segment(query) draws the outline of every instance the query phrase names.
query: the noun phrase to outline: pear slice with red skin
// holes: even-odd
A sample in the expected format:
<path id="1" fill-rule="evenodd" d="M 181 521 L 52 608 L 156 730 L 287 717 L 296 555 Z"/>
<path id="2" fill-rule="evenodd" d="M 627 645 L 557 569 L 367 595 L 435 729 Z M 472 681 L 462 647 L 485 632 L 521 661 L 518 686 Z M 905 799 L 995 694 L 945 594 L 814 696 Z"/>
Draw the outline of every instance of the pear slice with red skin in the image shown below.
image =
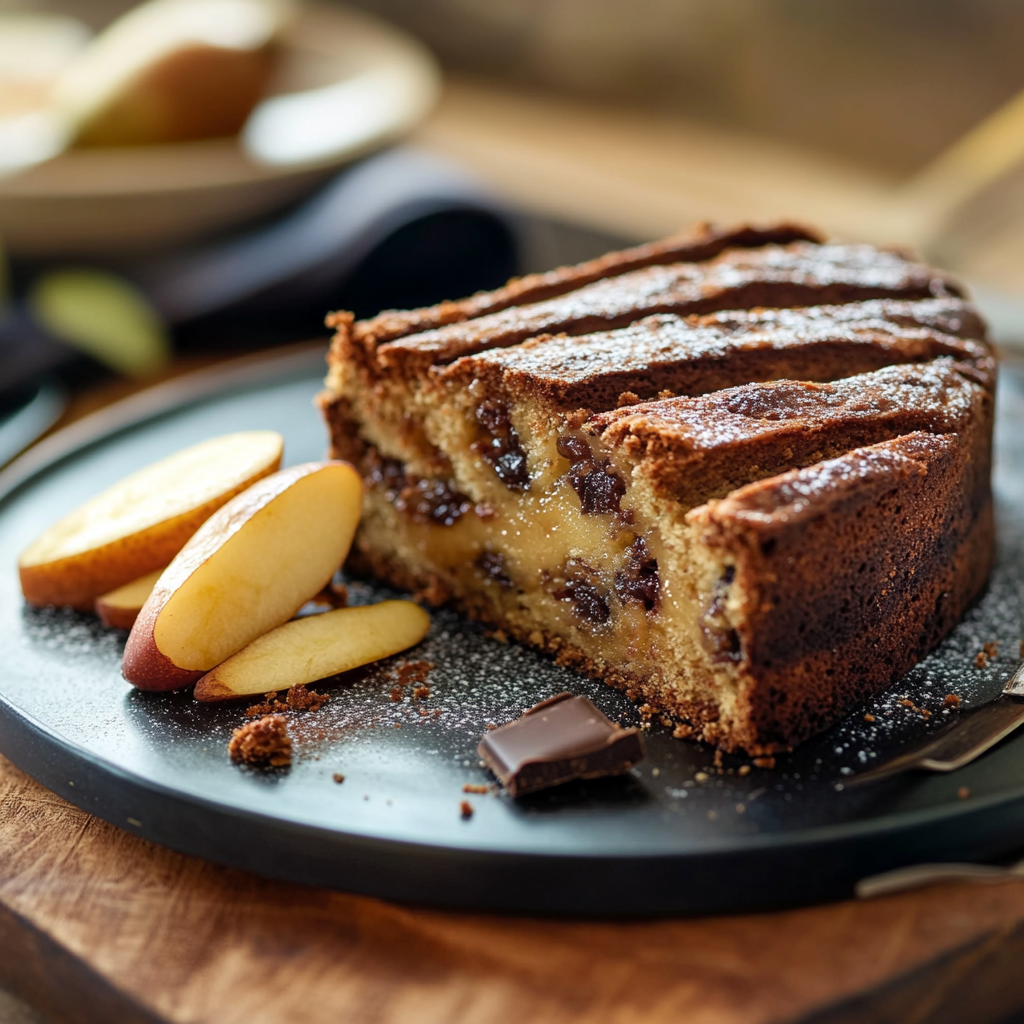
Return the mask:
<path id="1" fill-rule="evenodd" d="M 360 515 L 362 484 L 358 472 L 348 463 L 334 461 L 293 466 L 262 480 L 232 500 L 205 522 L 164 571 L 140 612 L 126 644 L 122 669 L 125 679 L 142 689 L 165 690 L 186 687 L 261 635 L 282 624 L 329 582 L 349 551 Z"/>
<path id="2" fill-rule="evenodd" d="M 95 611 L 104 625 L 111 628 L 131 629 L 141 609 L 151 593 L 164 569 L 158 569 L 97 598 L 95 604 Z"/>
<path id="3" fill-rule="evenodd" d="M 67 605 L 82 611 L 92 611 L 97 598 L 168 564 L 204 521 L 236 495 L 280 467 L 284 440 L 278 432 L 261 430 L 240 432 L 213 438 L 177 452 L 126 477 L 64 516 L 27 547 L 19 557 L 19 573 L 24 596 L 32 605 Z"/>
<path id="4" fill-rule="evenodd" d="M 310 683 L 391 656 L 420 642 L 429 630 L 430 617 L 420 606 L 409 601 L 391 600 L 372 605 L 338 609 L 290 621 L 259 637 L 198 680 L 194 693 L 196 699 L 206 703 L 288 689 L 296 685 Z"/>

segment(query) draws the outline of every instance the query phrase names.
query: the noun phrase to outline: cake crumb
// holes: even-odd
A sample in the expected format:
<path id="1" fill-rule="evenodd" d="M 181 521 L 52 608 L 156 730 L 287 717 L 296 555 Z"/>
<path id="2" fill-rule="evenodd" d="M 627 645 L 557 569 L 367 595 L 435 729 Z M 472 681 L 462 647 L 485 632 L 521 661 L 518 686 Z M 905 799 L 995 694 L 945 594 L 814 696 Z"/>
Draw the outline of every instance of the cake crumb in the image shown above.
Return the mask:
<path id="1" fill-rule="evenodd" d="M 232 760 L 249 765 L 280 767 L 290 765 L 292 758 L 292 741 L 288 734 L 286 721 L 283 715 L 276 714 L 265 716 L 235 729 L 227 749 Z"/>
<path id="2" fill-rule="evenodd" d="M 430 687 L 424 684 L 422 684 L 415 687 L 413 691 L 413 698 L 419 700 L 425 700 L 429 698 L 431 692 Z"/>
<path id="3" fill-rule="evenodd" d="M 974 661 L 974 667 L 981 669 L 987 667 L 988 663 L 988 655 L 983 651 L 976 653 Z"/>
<path id="4" fill-rule="evenodd" d="M 486 731 L 492 731 L 497 728 L 496 723 L 488 722 L 485 726 Z"/>
<path id="5" fill-rule="evenodd" d="M 737 770 L 737 774 L 740 776 L 745 776 L 749 774 L 751 770 L 751 766 L 749 764 L 745 764 L 740 766 Z"/>
<path id="6" fill-rule="evenodd" d="M 344 774 L 335 772 L 332 776 L 332 780 L 337 784 L 340 784 L 344 782 L 345 778 Z"/>
<path id="7" fill-rule="evenodd" d="M 330 699 L 328 695 L 309 690 L 303 683 L 289 689 L 287 693 L 287 704 L 289 709 L 295 711 L 317 711 Z"/>
<path id="8" fill-rule="evenodd" d="M 661 725 L 667 728 L 672 727 L 673 724 L 672 719 L 667 716 L 661 715 L 659 719 Z"/>
<path id="9" fill-rule="evenodd" d="M 278 698 L 278 691 L 270 691 L 264 695 L 264 701 L 247 708 L 244 714 L 247 718 L 260 717 L 273 713 L 281 708 Z"/>
<path id="10" fill-rule="evenodd" d="M 390 693 L 390 700 L 393 702 L 401 702 L 404 698 L 404 688 L 396 685 L 391 688 Z"/>
<path id="11" fill-rule="evenodd" d="M 723 765 L 723 757 L 721 749 L 716 748 L 713 759 L 713 763 L 714 767 L 721 769 Z"/>
<path id="12" fill-rule="evenodd" d="M 963 800 L 969 798 L 970 794 L 969 788 L 965 786 L 960 786 L 957 792 L 958 799 Z"/>
<path id="13" fill-rule="evenodd" d="M 706 782 L 709 777 L 705 772 L 697 772 L 694 777 L 696 782 L 701 783 Z"/>
<path id="14" fill-rule="evenodd" d="M 474 810 L 473 806 L 468 801 L 464 800 L 460 802 L 460 815 L 464 820 L 468 820 L 473 816 Z"/>
<path id="15" fill-rule="evenodd" d="M 656 710 L 648 703 L 643 703 L 638 709 L 640 716 L 646 721 L 650 719 Z"/>
<path id="16" fill-rule="evenodd" d="M 759 768 L 766 769 L 773 769 L 776 765 L 776 759 L 771 756 L 765 756 L 761 757 L 757 757 L 753 759 L 753 765 Z"/>
<path id="17" fill-rule="evenodd" d="M 480 784 L 470 784 L 468 783 L 463 785 L 462 790 L 465 793 L 486 794 L 490 792 L 492 788 L 488 785 Z"/>
<path id="18" fill-rule="evenodd" d="M 665 389 L 658 393 L 658 399 L 663 400 L 675 397 L 675 393 L 671 390 Z"/>
<path id="19" fill-rule="evenodd" d="M 400 687 L 418 686 L 426 683 L 430 671 L 435 667 L 433 663 L 425 660 L 420 660 L 400 665 L 397 670 L 398 683 Z"/>
<path id="20" fill-rule="evenodd" d="M 618 396 L 617 405 L 618 408 L 622 408 L 628 406 L 638 404 L 640 400 L 639 395 L 630 391 L 624 391 Z"/>
<path id="21" fill-rule="evenodd" d="M 509 637 L 506 631 L 502 629 L 496 629 L 486 634 L 492 639 L 500 643 L 505 644 L 509 643 Z"/>
<path id="22" fill-rule="evenodd" d="M 673 730 L 673 738 L 680 739 L 688 739 L 693 737 L 694 733 L 694 729 L 691 725 L 684 723 L 678 723 Z"/>
<path id="23" fill-rule="evenodd" d="M 958 694 L 947 694 L 944 699 L 943 703 L 945 707 L 958 707 L 962 701 Z"/>
<path id="24" fill-rule="evenodd" d="M 402 727 L 402 723 L 398 722 L 394 722 L 392 727 L 397 729 Z"/>
<path id="25" fill-rule="evenodd" d="M 867 712 L 864 716 L 864 721 L 869 722 L 875 722 L 876 720 L 875 716 Z"/>
<path id="26" fill-rule="evenodd" d="M 899 701 L 900 705 L 904 706 L 916 713 L 920 714 L 923 718 L 927 718 L 931 717 L 931 711 L 927 709 L 916 706 L 911 700 L 905 698 Z"/>
<path id="27" fill-rule="evenodd" d="M 995 642 L 990 641 L 983 644 L 983 650 L 989 659 L 993 659 L 997 657 L 999 652 L 999 645 Z"/>

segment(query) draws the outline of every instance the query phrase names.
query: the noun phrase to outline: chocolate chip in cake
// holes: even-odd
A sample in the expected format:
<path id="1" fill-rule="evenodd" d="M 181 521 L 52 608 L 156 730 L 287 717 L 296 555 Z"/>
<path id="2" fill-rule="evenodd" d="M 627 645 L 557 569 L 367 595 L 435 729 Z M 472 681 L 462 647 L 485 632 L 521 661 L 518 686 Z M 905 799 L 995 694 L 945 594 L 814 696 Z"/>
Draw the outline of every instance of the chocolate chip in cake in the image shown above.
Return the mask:
<path id="1" fill-rule="evenodd" d="M 571 462 L 567 476 L 581 503 L 581 510 L 585 515 L 620 512 L 621 500 L 625 493 L 625 483 L 611 467 L 608 460 L 595 461 L 590 447 L 581 439 L 567 434 L 558 439 L 556 446 L 559 453 Z"/>
<path id="2" fill-rule="evenodd" d="M 570 559 L 565 566 L 565 585 L 552 593 L 557 600 L 568 600 L 573 603 L 576 614 L 591 623 L 602 624 L 608 621 L 610 614 L 608 603 L 593 582 L 594 571 L 584 563 L 578 560 Z"/>
<path id="3" fill-rule="evenodd" d="M 615 574 L 615 591 L 624 603 L 631 600 L 640 602 L 647 611 L 652 611 L 657 607 L 660 585 L 657 562 L 650 554 L 646 544 L 642 537 L 636 537 L 627 552 L 627 566 Z"/>
<path id="4" fill-rule="evenodd" d="M 476 408 L 476 419 L 488 436 L 484 439 L 473 443 L 472 450 L 491 466 L 501 481 L 511 490 L 526 491 L 530 483 L 526 455 L 521 446 L 519 437 L 511 422 L 507 406 L 496 402 L 484 401 Z"/>
<path id="5" fill-rule="evenodd" d="M 505 565 L 505 557 L 503 553 L 490 550 L 483 550 L 476 560 L 475 564 L 485 575 L 488 579 L 498 583 L 504 587 L 511 587 L 513 582 L 506 572 Z"/>
<path id="6" fill-rule="evenodd" d="M 407 474 L 402 462 L 375 456 L 368 474 L 371 484 L 382 485 L 387 499 L 398 511 L 408 514 L 413 521 L 419 523 L 432 522 L 447 526 L 451 526 L 474 507 L 472 502 L 463 494 L 454 489 L 448 482 L 442 480 L 413 477 Z"/>
<path id="7" fill-rule="evenodd" d="M 727 566 L 715 586 L 711 602 L 699 620 L 702 643 L 715 662 L 739 661 L 742 657 L 742 651 L 738 633 L 730 627 L 724 613 L 728 592 L 735 578 L 735 566 Z"/>

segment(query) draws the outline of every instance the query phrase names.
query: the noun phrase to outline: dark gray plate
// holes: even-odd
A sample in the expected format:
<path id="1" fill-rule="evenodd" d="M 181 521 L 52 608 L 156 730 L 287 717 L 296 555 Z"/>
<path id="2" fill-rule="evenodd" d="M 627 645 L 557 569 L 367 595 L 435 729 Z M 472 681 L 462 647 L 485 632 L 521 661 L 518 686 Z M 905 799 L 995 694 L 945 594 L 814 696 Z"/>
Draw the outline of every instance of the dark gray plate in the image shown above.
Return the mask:
<path id="1" fill-rule="evenodd" d="M 649 730 L 649 760 L 624 778 L 569 785 L 516 803 L 501 795 L 463 795 L 462 785 L 490 782 L 474 751 L 487 722 L 504 723 L 537 701 L 565 689 L 588 695 L 612 717 L 633 724 L 636 710 L 620 693 L 561 669 L 529 650 L 489 638 L 481 628 L 451 613 L 436 613 L 429 640 L 401 660 L 424 658 L 434 663 L 429 700 L 392 702 L 395 663 L 328 685 L 330 704 L 293 722 L 298 760 L 288 771 L 254 772 L 231 765 L 225 747 L 243 707 L 198 707 L 189 693 L 151 694 L 133 691 L 119 676 L 124 635 L 83 614 L 25 608 L 13 569 L 18 552 L 40 529 L 96 491 L 142 465 L 200 439 L 241 428 L 275 428 L 285 434 L 287 463 L 322 457 L 325 434 L 311 402 L 322 370 L 319 353 L 307 353 L 196 378 L 136 399 L 42 446 L 0 477 L 0 750 L 40 781 L 80 807 L 158 843 L 268 875 L 402 900 L 479 909 L 596 915 L 651 915 L 773 907 L 847 896 L 860 877 L 921 860 L 993 860 L 1024 846 L 1024 733 L 953 776 L 906 776 L 856 790 L 840 788 L 847 774 L 876 763 L 949 722 L 944 695 L 956 692 L 968 706 L 994 696 L 1015 665 L 1024 623 L 1024 390 L 1008 375 L 1002 386 L 998 478 L 1002 550 L 988 592 L 944 646 L 885 695 L 768 769 L 737 773 L 744 760 L 728 757 L 719 771 L 706 748 L 676 739 L 660 724 Z M 999 641 L 1002 652 L 986 670 L 972 665 L 984 641 Z M 361 583 L 353 588 L 359 601 L 376 600 L 387 592 Z M 470 821 L 459 816 L 464 797 L 475 807 Z M 899 702 L 904 698 L 932 713 L 929 719 Z"/>

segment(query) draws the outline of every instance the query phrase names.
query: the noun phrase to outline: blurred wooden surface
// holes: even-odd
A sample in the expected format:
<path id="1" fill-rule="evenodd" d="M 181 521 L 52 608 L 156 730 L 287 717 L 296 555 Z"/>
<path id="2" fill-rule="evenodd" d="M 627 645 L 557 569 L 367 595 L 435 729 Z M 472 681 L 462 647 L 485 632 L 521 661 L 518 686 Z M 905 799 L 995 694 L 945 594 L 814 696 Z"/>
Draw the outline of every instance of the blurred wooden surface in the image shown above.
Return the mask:
<path id="1" fill-rule="evenodd" d="M 888 1022 L 993 1024 L 1024 1004 L 1019 958 L 1024 949 L 1024 883 L 940 888 L 863 903 L 851 903 L 766 915 L 646 922 L 575 922 L 516 919 L 408 908 L 317 889 L 272 882 L 158 848 L 72 807 L 0 759 L 0 980 L 54 1021 L 105 1024 L 165 1021 L 217 1024 L 369 1024 L 622 1024 L 744 1024 Z"/>
<path id="2" fill-rule="evenodd" d="M 885 234 L 889 200 L 898 183 L 840 160 L 769 141 L 625 107 L 568 100 L 497 85 L 482 79 L 450 76 L 437 109 L 414 135 L 414 141 L 469 166 L 501 193 L 533 212 L 636 239 L 662 236 L 698 220 L 745 221 L 785 217 L 804 218 L 840 235 L 869 239 Z"/>
<path id="3" fill-rule="evenodd" d="M 965 180 L 956 181 L 956 161 L 943 161 L 941 171 L 903 180 L 859 164 L 775 140 L 630 107 L 561 98 L 457 74 L 448 78 L 439 106 L 415 134 L 414 141 L 472 169 L 497 192 L 534 214 L 637 240 L 661 236 L 698 221 L 768 221 L 781 218 L 804 220 L 844 239 L 915 247 L 932 260 L 980 284 L 1024 295 L 1024 170 L 1016 160 L 990 178 L 983 167 L 961 167 Z M 992 146 L 1019 151 L 1020 122 L 1024 120 L 1024 99 L 1019 99 L 1019 115 L 1007 119 L 1002 134 L 988 131 L 976 146 L 990 163 Z"/>

